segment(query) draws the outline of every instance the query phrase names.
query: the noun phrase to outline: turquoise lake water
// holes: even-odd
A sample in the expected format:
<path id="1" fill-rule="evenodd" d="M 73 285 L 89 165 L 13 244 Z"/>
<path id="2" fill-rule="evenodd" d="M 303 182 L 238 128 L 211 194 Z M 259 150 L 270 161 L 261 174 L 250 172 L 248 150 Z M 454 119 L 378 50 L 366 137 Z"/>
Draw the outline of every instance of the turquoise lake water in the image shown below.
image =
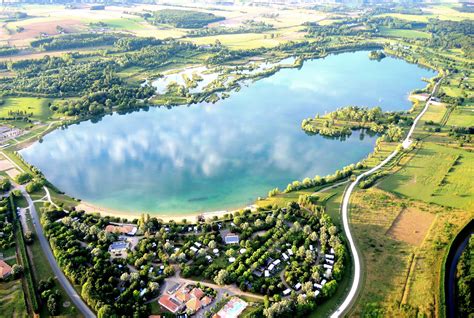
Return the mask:
<path id="1" fill-rule="evenodd" d="M 420 79 L 434 76 L 434 72 L 394 58 L 386 58 L 379 62 L 368 59 L 368 52 L 362 51 L 329 56 L 323 59 L 306 61 L 301 69 L 284 69 L 272 76 L 255 82 L 215 104 L 200 103 L 196 105 L 167 108 L 154 108 L 125 115 L 114 114 L 106 116 L 96 123 L 88 121 L 49 133 L 44 139 L 21 151 L 22 156 L 30 163 L 42 170 L 47 179 L 67 194 L 99 206 L 118 210 L 162 214 L 180 214 L 221 210 L 245 206 L 275 187 L 284 188 L 290 181 L 332 173 L 337 169 L 360 160 L 373 150 L 376 137 L 363 136 L 356 131 L 346 142 L 307 135 L 299 128 L 303 119 L 348 105 L 380 106 L 385 110 L 406 110 L 412 106 L 407 97 L 410 91 L 427 85 Z"/>

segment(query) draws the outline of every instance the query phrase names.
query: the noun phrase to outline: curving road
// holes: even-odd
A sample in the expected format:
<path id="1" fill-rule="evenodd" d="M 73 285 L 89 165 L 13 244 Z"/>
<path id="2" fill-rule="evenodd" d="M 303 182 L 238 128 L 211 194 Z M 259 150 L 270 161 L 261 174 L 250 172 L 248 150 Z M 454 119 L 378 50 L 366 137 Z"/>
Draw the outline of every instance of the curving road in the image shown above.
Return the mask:
<path id="1" fill-rule="evenodd" d="M 398 154 L 399 150 L 396 149 L 384 160 L 376 166 L 358 176 L 355 181 L 352 182 L 347 189 L 344 194 L 341 210 L 343 218 L 343 223 L 344 231 L 349 242 L 350 247 L 354 262 L 354 279 L 350 290 L 343 303 L 339 307 L 331 316 L 331 318 L 336 318 L 341 316 L 348 311 L 355 301 L 358 293 L 361 277 L 361 266 L 360 257 L 353 239 L 349 224 L 349 214 L 348 216 L 349 209 L 350 197 L 355 187 L 363 178 L 368 176 L 380 169 Z M 435 85 L 429 98 L 425 106 L 418 116 L 415 119 L 405 139 L 402 144 L 403 148 L 408 148 L 412 143 L 411 137 L 418 122 L 425 113 L 432 102 L 432 98 L 443 78 L 441 78 Z"/>
<path id="2" fill-rule="evenodd" d="M 19 187 L 28 204 L 33 225 L 36 231 L 37 237 L 40 243 L 42 249 L 54 273 L 61 285 L 80 312 L 87 318 L 92 317 L 96 317 L 93 311 L 85 303 L 61 270 L 53 254 L 47 238 L 45 236 L 41 225 L 39 216 L 37 212 L 33 201 L 23 185 Z M 18 169 L 23 172 L 24 170 L 2 152 L 3 156 L 13 164 Z"/>

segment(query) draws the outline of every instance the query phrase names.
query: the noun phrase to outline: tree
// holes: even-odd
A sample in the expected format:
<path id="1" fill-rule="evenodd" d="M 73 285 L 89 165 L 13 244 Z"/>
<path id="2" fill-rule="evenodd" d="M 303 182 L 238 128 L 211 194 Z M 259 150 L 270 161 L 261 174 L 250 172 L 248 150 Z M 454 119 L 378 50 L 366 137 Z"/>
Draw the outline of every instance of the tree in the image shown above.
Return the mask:
<path id="1" fill-rule="evenodd" d="M 59 310 L 57 299 L 56 300 L 57 296 L 55 294 L 51 294 L 48 299 L 47 302 L 47 306 L 48 310 L 52 316 L 54 316 L 58 314 L 58 308 Z"/>
<path id="2" fill-rule="evenodd" d="M 112 318 L 117 317 L 113 309 L 110 305 L 104 305 L 98 310 L 97 315 L 98 318 Z"/>
<path id="3" fill-rule="evenodd" d="M 226 284 L 228 280 L 230 275 L 229 274 L 227 270 L 223 269 L 221 269 L 218 273 L 214 279 L 214 282 L 219 285 L 224 285 Z"/>
<path id="4" fill-rule="evenodd" d="M 23 272 L 23 266 L 18 264 L 14 264 L 12 267 L 11 273 L 15 278 L 20 277 Z"/>
<path id="5" fill-rule="evenodd" d="M 325 284 L 322 289 L 322 293 L 323 297 L 329 298 L 333 296 L 337 289 L 338 284 L 337 281 L 333 280 L 331 280 L 331 281 Z"/>

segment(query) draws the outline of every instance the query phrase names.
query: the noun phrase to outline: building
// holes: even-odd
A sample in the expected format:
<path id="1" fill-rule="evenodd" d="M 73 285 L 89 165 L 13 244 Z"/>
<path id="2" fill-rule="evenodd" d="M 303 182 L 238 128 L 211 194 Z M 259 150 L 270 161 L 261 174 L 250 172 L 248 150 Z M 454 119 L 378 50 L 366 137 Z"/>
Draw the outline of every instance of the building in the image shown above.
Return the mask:
<path id="1" fill-rule="evenodd" d="M 213 300 L 212 298 L 208 296 L 204 296 L 201 300 L 202 307 L 205 307 L 211 304 Z"/>
<path id="2" fill-rule="evenodd" d="M 110 253 L 115 255 L 127 252 L 127 251 L 130 247 L 130 243 L 125 241 L 115 241 L 117 242 L 113 242 L 109 247 L 108 250 Z"/>
<path id="3" fill-rule="evenodd" d="M 159 298 L 158 303 L 163 307 L 169 311 L 174 314 L 178 312 L 182 307 L 182 305 L 175 299 L 167 295 L 164 295 Z"/>
<path id="4" fill-rule="evenodd" d="M 0 260 L 0 279 L 4 279 L 11 275 L 12 270 L 11 266 L 7 264 L 7 263 L 2 260 Z"/>
<path id="5" fill-rule="evenodd" d="M 191 299 L 191 294 L 190 296 L 189 291 L 185 288 L 183 288 L 176 292 L 176 294 L 174 295 L 176 299 L 183 303 L 187 302 L 188 301 Z"/>
<path id="6" fill-rule="evenodd" d="M 190 294 L 194 297 L 200 300 L 202 298 L 206 295 L 205 294 L 201 289 L 196 287 L 196 288 L 193 289 Z"/>
<path id="7" fill-rule="evenodd" d="M 106 226 L 105 231 L 110 233 L 123 234 L 131 236 L 133 236 L 135 235 L 137 231 L 137 227 L 133 225 L 116 225 L 110 224 Z"/>
<path id="8" fill-rule="evenodd" d="M 239 242 L 239 236 L 236 234 L 232 233 L 228 233 L 225 237 L 224 239 L 226 244 L 238 244 Z"/>
<path id="9" fill-rule="evenodd" d="M 186 307 L 187 311 L 192 312 L 190 313 L 195 313 L 201 309 L 202 305 L 199 299 L 193 297 L 187 302 L 186 303 Z"/>

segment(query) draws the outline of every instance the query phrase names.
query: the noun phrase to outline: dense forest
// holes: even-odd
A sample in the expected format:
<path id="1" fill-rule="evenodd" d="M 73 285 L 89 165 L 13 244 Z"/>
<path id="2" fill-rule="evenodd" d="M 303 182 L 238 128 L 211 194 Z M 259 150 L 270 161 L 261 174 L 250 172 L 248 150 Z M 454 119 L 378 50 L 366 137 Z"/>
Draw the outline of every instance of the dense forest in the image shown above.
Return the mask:
<path id="1" fill-rule="evenodd" d="M 458 314 L 460 318 L 468 317 L 472 317 L 474 304 L 474 235 L 471 236 L 468 243 L 459 260 L 457 267 L 457 272 L 456 276 L 457 280 L 456 289 L 458 308 Z"/>
<path id="2" fill-rule="evenodd" d="M 170 24 L 176 27 L 181 28 L 201 28 L 211 23 L 221 21 L 225 19 L 224 17 L 217 16 L 211 13 L 200 12 L 200 11 L 183 10 L 165 9 L 166 10 L 155 11 L 153 17 L 153 22 L 160 24 Z"/>

